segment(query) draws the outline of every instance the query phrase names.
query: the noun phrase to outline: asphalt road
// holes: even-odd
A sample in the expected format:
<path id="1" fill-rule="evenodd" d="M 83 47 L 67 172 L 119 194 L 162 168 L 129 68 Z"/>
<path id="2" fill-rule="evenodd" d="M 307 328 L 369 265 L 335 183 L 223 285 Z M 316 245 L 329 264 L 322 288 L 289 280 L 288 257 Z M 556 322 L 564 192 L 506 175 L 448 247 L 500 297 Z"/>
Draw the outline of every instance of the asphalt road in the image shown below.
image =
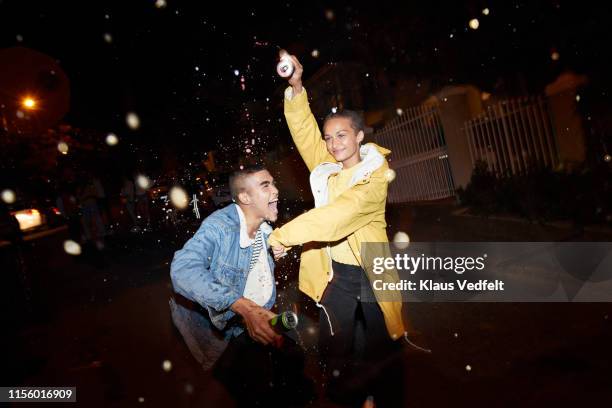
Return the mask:
<path id="1" fill-rule="evenodd" d="M 231 397 L 199 365 L 172 322 L 168 301 L 172 294 L 169 276 L 169 263 L 173 252 L 191 232 L 185 230 L 178 233 L 149 233 L 116 235 L 108 239 L 106 248 L 101 254 L 88 247 L 80 257 L 69 256 L 61 249 L 66 230 L 30 241 L 23 254 L 29 292 L 7 275 L 15 267 L 13 254 L 2 248 L 4 316 L 7 329 L 3 337 L 5 356 L 2 386 L 76 386 L 78 403 L 65 406 L 104 407 L 152 406 L 200 407 L 232 406 Z M 609 406 L 612 402 L 612 305 L 605 303 L 542 304 L 414 303 L 405 306 L 415 332 L 415 341 L 434 350 L 430 355 L 406 347 L 397 357 L 405 370 L 404 386 L 389 390 L 389 396 L 411 407 L 458 406 L 546 406 L 554 404 L 592 406 Z M 606 236 L 577 235 L 574 231 L 525 224 L 451 216 L 447 208 L 403 207 L 389 210 L 390 234 L 400 230 L 409 232 L 413 240 L 549 240 L 560 239 L 611 240 Z M 280 291 L 279 308 L 297 307 L 303 317 L 300 334 L 308 357 L 307 373 L 315 379 L 320 396 L 311 406 L 331 406 L 322 395 L 316 346 L 316 307 L 296 291 L 297 260 L 291 258 L 279 266 L 277 275 Z M 37 404 L 19 403 L 14 406 L 33 406 Z"/>

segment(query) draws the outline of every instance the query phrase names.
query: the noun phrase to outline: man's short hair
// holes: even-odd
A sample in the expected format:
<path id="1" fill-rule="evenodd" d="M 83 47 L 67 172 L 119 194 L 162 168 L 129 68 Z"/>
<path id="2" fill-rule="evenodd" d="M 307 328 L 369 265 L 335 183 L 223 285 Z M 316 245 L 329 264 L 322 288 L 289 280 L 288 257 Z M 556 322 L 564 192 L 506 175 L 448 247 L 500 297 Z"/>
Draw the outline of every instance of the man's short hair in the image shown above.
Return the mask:
<path id="1" fill-rule="evenodd" d="M 233 200 L 236 201 L 239 193 L 244 191 L 243 183 L 243 179 L 247 176 L 262 171 L 267 170 L 266 167 L 260 164 L 254 164 L 252 165 L 248 165 L 241 169 L 235 171 L 231 174 L 229 178 L 229 182 L 230 192 Z"/>
<path id="2" fill-rule="evenodd" d="M 344 110 L 339 110 L 335 112 L 328 114 L 324 121 L 324 127 L 328 120 L 338 118 L 344 118 L 349 119 L 351 123 L 351 126 L 355 131 L 356 134 L 360 131 L 365 131 L 364 121 L 362 117 L 358 112 L 351 110 L 346 109 Z"/>

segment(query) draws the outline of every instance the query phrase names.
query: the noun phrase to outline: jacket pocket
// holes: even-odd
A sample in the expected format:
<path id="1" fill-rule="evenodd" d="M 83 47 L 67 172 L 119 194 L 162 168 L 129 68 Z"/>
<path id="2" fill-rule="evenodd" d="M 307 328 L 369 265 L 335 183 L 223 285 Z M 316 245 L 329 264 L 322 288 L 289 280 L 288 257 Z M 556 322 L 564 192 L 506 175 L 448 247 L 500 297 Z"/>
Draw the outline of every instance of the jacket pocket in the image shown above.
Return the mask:
<path id="1" fill-rule="evenodd" d="M 234 290 L 238 291 L 242 290 L 243 282 L 243 271 L 239 268 L 235 266 L 222 263 L 219 266 L 219 271 L 218 275 L 221 283 L 230 287 Z"/>

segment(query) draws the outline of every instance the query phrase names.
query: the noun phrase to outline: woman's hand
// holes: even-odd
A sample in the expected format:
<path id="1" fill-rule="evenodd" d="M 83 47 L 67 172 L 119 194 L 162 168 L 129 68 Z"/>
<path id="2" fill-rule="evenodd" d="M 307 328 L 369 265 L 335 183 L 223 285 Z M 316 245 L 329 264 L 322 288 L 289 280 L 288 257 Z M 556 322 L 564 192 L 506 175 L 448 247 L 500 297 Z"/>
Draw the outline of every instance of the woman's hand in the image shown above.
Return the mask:
<path id="1" fill-rule="evenodd" d="M 281 258 L 287 255 L 287 249 L 283 246 L 273 246 L 272 249 L 274 260 L 277 261 Z"/>

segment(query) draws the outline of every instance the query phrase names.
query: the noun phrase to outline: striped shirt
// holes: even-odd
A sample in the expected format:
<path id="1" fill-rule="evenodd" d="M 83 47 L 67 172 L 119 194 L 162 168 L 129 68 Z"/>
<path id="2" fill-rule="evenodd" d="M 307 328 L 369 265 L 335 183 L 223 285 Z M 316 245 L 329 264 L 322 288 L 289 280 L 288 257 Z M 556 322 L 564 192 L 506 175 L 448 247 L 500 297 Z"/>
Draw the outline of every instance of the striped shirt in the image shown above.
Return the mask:
<path id="1" fill-rule="evenodd" d="M 259 253 L 260 253 L 263 246 L 263 235 L 261 229 L 259 229 L 256 234 L 255 240 L 254 241 L 252 245 L 253 249 L 249 267 L 249 272 L 252 272 L 251 271 L 257 262 L 259 258 Z"/>
<path id="2" fill-rule="evenodd" d="M 240 241 L 241 248 L 247 248 L 252 245 L 252 253 L 250 261 L 247 279 L 243 293 L 244 297 L 249 299 L 262 307 L 269 301 L 272 296 L 275 283 L 269 263 L 267 252 L 267 246 L 264 240 L 263 223 L 256 233 L 255 238 L 251 239 L 248 234 L 246 222 L 244 214 L 238 205 L 236 206 L 239 215 L 241 232 Z"/>

